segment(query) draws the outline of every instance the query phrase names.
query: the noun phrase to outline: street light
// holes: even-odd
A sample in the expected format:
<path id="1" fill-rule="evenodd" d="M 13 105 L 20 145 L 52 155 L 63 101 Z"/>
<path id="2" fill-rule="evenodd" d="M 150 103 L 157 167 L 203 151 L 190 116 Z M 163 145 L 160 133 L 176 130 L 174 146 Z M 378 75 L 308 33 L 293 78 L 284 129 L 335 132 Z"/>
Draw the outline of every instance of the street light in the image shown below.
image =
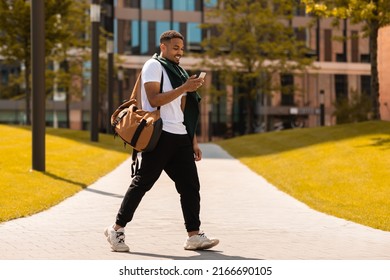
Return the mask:
<path id="1" fill-rule="evenodd" d="M 91 49 L 92 49 L 91 66 L 91 106 L 90 113 L 91 111 L 90 119 L 91 131 L 90 140 L 94 142 L 98 142 L 98 123 L 99 101 L 99 31 L 100 13 L 100 9 L 99 0 L 93 0 L 93 1 L 90 7 L 90 16 L 92 28 L 91 37 L 92 44 Z"/>
<path id="2" fill-rule="evenodd" d="M 44 5 L 44 1 L 38 0 L 33 0 L 31 3 L 31 51 L 32 73 L 32 169 L 35 170 L 45 172 L 45 113 L 46 109 L 45 98 L 45 38 Z"/>
<path id="3" fill-rule="evenodd" d="M 320 125 L 323 126 L 325 125 L 325 111 L 324 98 L 325 98 L 324 94 L 324 90 L 320 90 L 319 98 L 320 108 Z"/>
<path id="4" fill-rule="evenodd" d="M 113 61 L 114 43 L 110 35 L 107 39 L 107 96 L 108 100 L 107 119 L 107 133 L 110 134 L 112 133 L 111 122 L 111 116 L 113 113 L 113 87 L 114 89 L 113 79 L 114 75 L 113 74 Z"/>
<path id="5" fill-rule="evenodd" d="M 103 7 L 104 12 L 102 13 L 103 17 L 102 22 L 103 20 L 105 30 L 107 33 L 106 40 L 107 38 L 107 78 L 106 76 L 107 82 L 107 99 L 108 103 L 107 110 L 107 124 L 106 133 L 111 134 L 113 130 L 111 126 L 111 116 L 113 112 L 113 102 L 114 80 L 113 82 L 114 77 L 113 73 L 114 61 L 113 57 L 114 49 L 114 42 L 113 38 L 114 30 L 114 0 L 104 0 Z"/>
<path id="6" fill-rule="evenodd" d="M 123 67 L 121 66 L 119 66 L 117 71 L 118 85 L 118 93 L 119 105 L 122 104 L 123 100 L 123 86 L 124 74 Z"/>

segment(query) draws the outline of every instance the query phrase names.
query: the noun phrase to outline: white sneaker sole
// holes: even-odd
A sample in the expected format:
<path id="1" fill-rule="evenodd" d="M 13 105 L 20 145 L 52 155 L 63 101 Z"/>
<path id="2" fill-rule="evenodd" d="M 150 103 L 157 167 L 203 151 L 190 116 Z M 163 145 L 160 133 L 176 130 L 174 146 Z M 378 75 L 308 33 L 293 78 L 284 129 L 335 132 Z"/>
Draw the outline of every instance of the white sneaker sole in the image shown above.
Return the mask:
<path id="1" fill-rule="evenodd" d="M 208 243 L 210 242 L 205 242 L 200 245 L 197 246 L 191 245 L 190 244 L 185 246 L 184 247 L 185 250 L 204 250 L 209 249 L 219 244 L 219 240 L 215 240 L 214 242 Z"/>

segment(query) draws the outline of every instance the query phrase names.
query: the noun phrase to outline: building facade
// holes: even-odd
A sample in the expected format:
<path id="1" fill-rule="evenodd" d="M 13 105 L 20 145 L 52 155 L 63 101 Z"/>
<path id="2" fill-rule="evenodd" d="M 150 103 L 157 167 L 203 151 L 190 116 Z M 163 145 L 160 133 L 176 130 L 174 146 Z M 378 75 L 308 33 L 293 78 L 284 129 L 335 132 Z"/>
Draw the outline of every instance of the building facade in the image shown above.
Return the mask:
<path id="1" fill-rule="evenodd" d="M 378 66 L 380 86 L 380 109 L 381 119 L 384 120 L 390 121 L 390 70 L 388 66 L 390 63 L 390 25 L 381 29 L 379 33 L 378 44 Z"/>
<path id="2" fill-rule="evenodd" d="M 338 122 L 334 114 L 334 104 L 337 100 L 351 96 L 354 92 L 370 95 L 370 60 L 368 39 L 360 38 L 361 26 L 355 25 L 350 25 L 348 21 L 342 21 L 339 28 L 333 27 L 331 19 L 321 19 L 311 27 L 296 33 L 300 40 L 304 40 L 306 44 L 319 58 L 314 63 L 315 67 L 303 75 L 283 77 L 282 83 L 294 85 L 302 90 L 287 94 L 276 93 L 271 97 L 259 97 L 257 108 L 258 121 L 256 131 L 301 127 L 313 127 L 321 124 L 321 103 L 325 109 L 325 115 L 323 119 L 325 125 L 333 125 Z M 182 66 L 191 71 L 198 72 L 202 69 L 195 69 L 199 63 L 195 58 L 191 58 L 191 52 L 200 52 L 200 43 L 206 34 L 199 28 L 200 24 L 208 20 L 206 14 L 219 1 L 212 1 L 208 2 L 200 0 L 185 1 L 177 0 L 118 0 L 115 11 L 117 23 L 117 35 L 116 40 L 117 52 L 121 57 L 126 75 L 125 91 L 129 91 L 144 62 L 153 54 L 158 52 L 159 36 L 165 30 L 174 29 L 182 33 L 186 39 L 186 57 L 182 59 Z M 213 136 L 223 137 L 226 129 L 226 114 L 229 109 L 225 97 L 213 98 L 207 94 L 207 86 L 203 93 L 200 135 L 203 140 L 209 139 Z M 243 134 L 244 116 L 244 110 L 235 94 L 236 89 L 228 85 L 221 85 L 227 93 L 231 91 L 234 99 L 233 114 L 234 123 L 233 125 L 234 135 Z M 296 11 L 292 24 L 297 30 L 303 26 L 307 26 L 314 20 L 301 9 Z M 215 77 L 218 73 L 208 72 L 206 84 L 217 83 Z M 348 37 L 353 39 L 342 41 L 333 39 L 342 36 Z"/>
<path id="3" fill-rule="evenodd" d="M 259 96 L 256 108 L 257 121 L 255 132 L 301 127 L 311 127 L 337 124 L 337 119 L 334 114 L 336 102 L 344 98 L 352 98 L 354 93 L 370 96 L 370 59 L 368 39 L 361 36 L 362 26 L 351 24 L 347 21 L 341 21 L 338 29 L 332 25 L 332 19 L 322 19 L 307 27 L 314 19 L 306 15 L 304 9 L 297 9 L 292 22 L 299 40 L 303 40 L 317 58 L 312 68 L 302 75 L 285 75 L 280 81 L 286 85 L 293 85 L 301 90 L 284 94 L 276 91 L 272 96 Z M 221 83 L 217 78 L 219 74 L 206 69 L 199 69 L 199 61 L 190 54 L 201 52 L 201 42 L 207 34 L 198 26 L 207 21 L 207 11 L 217 5 L 218 0 L 116 0 L 114 14 L 115 52 L 119 58 L 119 64 L 124 69 L 123 83 L 120 79 L 120 89 L 116 88 L 114 106 L 118 105 L 120 100 L 130 94 L 136 79 L 143 65 L 154 53 L 159 52 L 159 36 L 164 30 L 175 29 L 186 37 L 185 57 L 181 59 L 181 65 L 191 73 L 207 71 L 206 82 L 202 94 L 200 127 L 198 133 L 200 141 L 208 141 L 216 137 L 225 137 L 227 114 L 233 115 L 233 131 L 235 136 L 244 133 L 245 115 L 244 107 L 239 98 L 237 89 L 230 85 Z M 379 59 L 381 91 L 381 119 L 390 120 L 390 111 L 387 107 L 389 102 L 390 95 L 387 76 L 386 61 L 390 61 L 390 28 L 384 28 L 381 32 L 379 40 Z M 71 103 L 70 121 L 72 129 L 89 129 L 89 93 L 87 89 L 84 101 Z M 62 101 L 48 103 L 48 124 L 52 124 L 59 119 L 63 119 L 65 105 Z M 13 123 L 22 123 L 19 109 L 24 107 L 20 104 L 11 105 L 0 104 L 3 114 L 10 105 L 12 109 L 8 115 L 8 119 L 18 115 L 18 120 Z M 214 97 L 210 94 L 211 85 L 228 93 L 226 96 Z M 348 40 L 334 40 L 338 37 L 348 37 Z M 103 98 L 102 104 L 103 112 L 105 107 Z M 0 122 L 5 122 L 1 116 Z M 227 96 L 232 96 L 231 100 Z"/>

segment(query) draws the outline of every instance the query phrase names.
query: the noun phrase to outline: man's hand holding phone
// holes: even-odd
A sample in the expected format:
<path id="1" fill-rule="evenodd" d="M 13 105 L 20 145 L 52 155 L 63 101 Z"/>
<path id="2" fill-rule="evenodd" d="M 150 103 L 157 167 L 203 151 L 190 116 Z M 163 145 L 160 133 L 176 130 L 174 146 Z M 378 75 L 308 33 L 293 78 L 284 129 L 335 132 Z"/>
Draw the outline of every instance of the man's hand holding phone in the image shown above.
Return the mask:
<path id="1" fill-rule="evenodd" d="M 198 75 L 193 75 L 186 81 L 186 85 L 187 89 L 188 92 L 195 91 L 200 87 L 203 85 L 205 74 L 206 76 L 206 72 L 202 72 L 197 76 Z"/>

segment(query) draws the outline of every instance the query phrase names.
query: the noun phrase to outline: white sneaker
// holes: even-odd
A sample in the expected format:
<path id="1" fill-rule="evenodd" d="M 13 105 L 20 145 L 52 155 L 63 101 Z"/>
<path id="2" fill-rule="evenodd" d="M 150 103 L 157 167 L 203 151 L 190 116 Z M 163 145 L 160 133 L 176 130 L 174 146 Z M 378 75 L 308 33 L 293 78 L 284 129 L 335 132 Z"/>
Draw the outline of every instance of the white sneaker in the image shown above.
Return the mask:
<path id="1" fill-rule="evenodd" d="M 107 237 L 107 241 L 111 244 L 111 247 L 113 251 L 122 252 L 127 252 L 131 249 L 125 244 L 125 232 L 124 228 L 120 228 L 116 232 L 112 226 L 108 226 L 104 231 L 105 236 Z"/>
<path id="2" fill-rule="evenodd" d="M 187 238 L 185 243 L 184 244 L 184 249 L 187 250 L 200 250 L 209 249 L 215 246 L 219 243 L 219 240 L 214 238 L 209 238 L 202 232 Z"/>

